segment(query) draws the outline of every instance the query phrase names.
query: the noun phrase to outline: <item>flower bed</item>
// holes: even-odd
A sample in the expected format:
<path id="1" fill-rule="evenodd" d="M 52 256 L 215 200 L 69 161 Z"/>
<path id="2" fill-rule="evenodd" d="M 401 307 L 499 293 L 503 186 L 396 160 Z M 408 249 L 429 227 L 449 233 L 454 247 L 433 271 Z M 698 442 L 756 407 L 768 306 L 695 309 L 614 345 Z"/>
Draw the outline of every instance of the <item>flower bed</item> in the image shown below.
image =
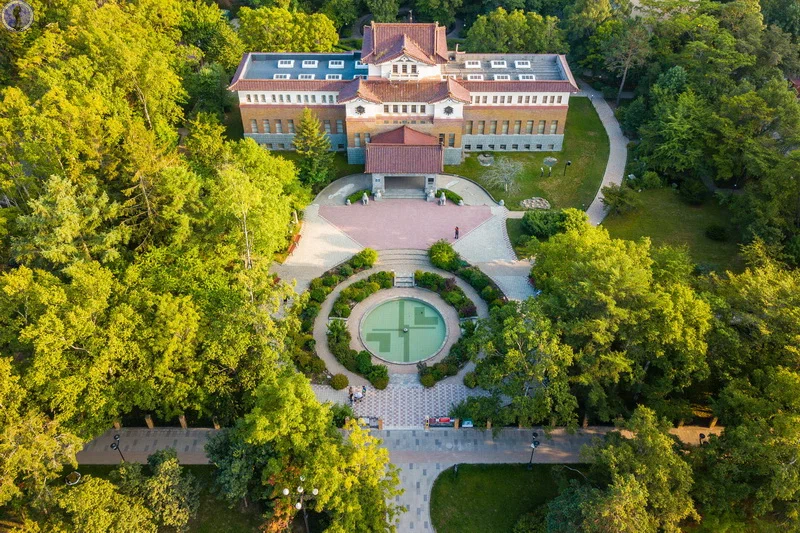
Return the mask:
<path id="1" fill-rule="evenodd" d="M 462 289 L 458 287 L 454 278 L 445 278 L 436 273 L 426 272 L 419 270 L 415 272 L 415 282 L 418 287 L 424 288 L 437 293 L 449 304 L 453 306 L 457 311 L 460 318 L 476 317 L 477 313 L 477 309 L 475 305 L 466 295 Z"/>
<path id="2" fill-rule="evenodd" d="M 366 350 L 358 351 L 350 348 L 351 336 L 345 320 L 335 320 L 329 324 L 327 333 L 328 345 L 331 352 L 342 365 L 350 371 L 366 377 L 375 388 L 380 390 L 385 389 L 389 382 L 388 369 L 384 364 L 373 365 L 370 353 Z"/>
<path id="3" fill-rule="evenodd" d="M 429 366 L 423 362 L 418 363 L 417 367 L 421 384 L 426 387 L 432 387 L 439 381 L 447 377 L 456 375 L 466 364 L 470 360 L 471 354 L 475 351 L 475 347 L 471 340 L 473 338 L 476 327 L 475 323 L 471 322 L 467 322 L 463 324 L 463 331 L 461 336 L 456 343 L 454 343 L 449 352 L 441 361 Z"/>
<path id="4" fill-rule="evenodd" d="M 465 281 L 476 290 L 491 308 L 504 305 L 507 300 L 502 291 L 491 278 L 475 267 L 464 261 L 448 242 L 442 240 L 435 243 L 430 247 L 428 252 L 431 263 L 436 267 L 451 272 Z"/>
<path id="5" fill-rule="evenodd" d="M 343 289 L 334 304 L 331 312 L 329 316 L 334 317 L 345 318 L 349 317 L 354 306 L 379 290 L 391 288 L 394 284 L 394 273 L 384 271 L 371 274 L 370 276 L 363 280 L 358 281 Z"/>

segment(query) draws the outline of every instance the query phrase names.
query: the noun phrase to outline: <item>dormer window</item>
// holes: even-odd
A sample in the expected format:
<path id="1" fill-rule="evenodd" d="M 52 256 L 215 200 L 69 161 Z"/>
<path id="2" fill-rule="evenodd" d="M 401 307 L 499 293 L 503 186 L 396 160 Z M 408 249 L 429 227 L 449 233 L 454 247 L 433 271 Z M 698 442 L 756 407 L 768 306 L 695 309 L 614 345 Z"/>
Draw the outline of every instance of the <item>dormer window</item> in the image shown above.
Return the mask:
<path id="1" fill-rule="evenodd" d="M 302 68 L 317 68 L 318 64 L 318 60 L 303 60 L 302 63 Z"/>
<path id="2" fill-rule="evenodd" d="M 491 68 L 507 68 L 507 62 L 503 60 L 492 60 L 491 63 Z"/>
<path id="3" fill-rule="evenodd" d="M 298 79 L 303 80 L 311 80 L 315 79 L 315 74 L 312 74 L 302 73 L 298 75 Z"/>
<path id="4" fill-rule="evenodd" d="M 332 69 L 343 69 L 344 67 L 344 61 L 342 60 L 330 60 L 328 63 L 328 67 Z"/>
<path id="5" fill-rule="evenodd" d="M 340 80 L 342 79 L 342 75 L 340 74 L 326 74 L 325 79 L 328 80 Z"/>
<path id="6" fill-rule="evenodd" d="M 368 65 L 364 63 L 360 60 L 357 60 L 355 63 L 355 68 L 358 69 L 367 69 L 368 67 Z"/>
<path id="7" fill-rule="evenodd" d="M 289 74 L 274 74 L 273 77 L 273 79 L 278 80 L 283 80 L 290 79 L 291 75 Z"/>
<path id="8" fill-rule="evenodd" d="M 519 80 L 524 81 L 535 81 L 536 77 L 532 74 L 520 74 L 519 76 Z"/>
<path id="9" fill-rule="evenodd" d="M 465 62 L 465 68 L 472 69 L 476 69 L 481 68 L 481 62 L 476 60 L 469 60 Z"/>
<path id="10" fill-rule="evenodd" d="M 294 60 L 279 60 L 278 63 L 278 68 L 293 68 L 294 64 Z"/>
<path id="11" fill-rule="evenodd" d="M 514 62 L 515 68 L 522 69 L 527 69 L 531 68 L 531 62 L 529 61 L 516 61 Z"/>
<path id="12" fill-rule="evenodd" d="M 509 74 L 497 74 L 495 75 L 494 76 L 494 80 L 497 81 L 507 81 L 511 79 Z"/>
<path id="13" fill-rule="evenodd" d="M 483 81 L 485 77 L 481 74 L 469 74 L 467 77 L 468 81 Z"/>
<path id="14" fill-rule="evenodd" d="M 365 113 L 365 109 L 364 107 L 359 105 L 355 109 L 356 114 L 361 115 L 362 115 Z"/>
<path id="15" fill-rule="evenodd" d="M 448 106 L 443 109 L 444 114 L 448 116 L 453 114 L 454 110 L 452 106 Z"/>
<path id="16" fill-rule="evenodd" d="M 366 79 L 369 77 L 366 75 L 361 74 L 359 75 L 355 75 L 354 74 L 353 79 Z"/>

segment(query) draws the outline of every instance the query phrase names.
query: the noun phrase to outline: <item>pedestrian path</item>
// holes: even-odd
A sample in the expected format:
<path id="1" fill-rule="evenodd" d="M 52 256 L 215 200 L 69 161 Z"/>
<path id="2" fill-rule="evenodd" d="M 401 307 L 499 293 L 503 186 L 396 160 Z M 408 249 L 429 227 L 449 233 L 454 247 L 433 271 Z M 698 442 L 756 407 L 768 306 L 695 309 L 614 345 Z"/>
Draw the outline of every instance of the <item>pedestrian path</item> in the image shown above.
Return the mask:
<path id="1" fill-rule="evenodd" d="M 598 226 L 606 216 L 608 211 L 602 201 L 603 197 L 602 188 L 611 184 L 620 185 L 623 181 L 627 158 L 627 145 L 629 140 L 624 136 L 612 109 L 603 97 L 582 80 L 577 80 L 582 92 L 578 95 L 582 94 L 589 97 L 605 129 L 609 139 L 609 157 L 601 185 L 594 199 L 587 210 L 590 223 Z"/>

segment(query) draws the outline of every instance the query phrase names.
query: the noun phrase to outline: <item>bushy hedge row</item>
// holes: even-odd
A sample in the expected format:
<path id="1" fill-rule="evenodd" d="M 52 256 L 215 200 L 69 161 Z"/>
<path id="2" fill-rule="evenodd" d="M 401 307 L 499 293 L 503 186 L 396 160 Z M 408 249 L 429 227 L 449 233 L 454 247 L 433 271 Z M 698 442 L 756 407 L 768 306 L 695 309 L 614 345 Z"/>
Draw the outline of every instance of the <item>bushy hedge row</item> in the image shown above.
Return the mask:
<path id="1" fill-rule="evenodd" d="M 438 198 L 443 191 L 447 200 L 456 204 L 463 199 L 462 197 L 456 193 L 447 189 L 438 189 L 436 195 Z"/>
<path id="2" fill-rule="evenodd" d="M 350 347 L 351 336 L 344 321 L 337 320 L 329 323 L 327 335 L 329 349 L 336 359 L 348 370 L 366 377 L 375 388 L 381 390 L 385 389 L 389 383 L 388 368 L 384 365 L 373 365 L 371 361 L 371 355 L 367 350 L 357 351 Z"/>
<path id="3" fill-rule="evenodd" d="M 448 354 L 441 361 L 429 366 L 423 362 L 418 363 L 417 367 L 421 384 L 426 387 L 432 387 L 439 381 L 447 377 L 455 375 L 459 372 L 470 359 L 471 354 L 474 352 L 475 347 L 470 341 L 474 335 L 475 329 L 475 324 L 471 322 L 467 322 L 463 324 L 464 331 L 459 339 L 451 348 Z"/>
<path id="4" fill-rule="evenodd" d="M 556 234 L 565 232 L 571 229 L 578 229 L 588 223 L 588 216 L 585 212 L 571 208 L 566 209 L 554 210 L 529 210 L 524 213 L 522 220 L 522 227 L 526 234 L 535 237 L 540 240 L 545 240 Z"/>
<path id="5" fill-rule="evenodd" d="M 371 191 L 368 189 L 362 189 L 351 194 L 346 198 L 353 204 L 361 201 L 364 193 L 366 193 L 368 197 L 371 195 Z"/>
<path id="6" fill-rule="evenodd" d="M 309 333 L 313 328 L 314 320 L 319 313 L 322 303 L 338 284 L 356 273 L 372 267 L 377 260 L 378 255 L 376 251 L 370 248 L 366 248 L 345 262 L 311 281 L 309 291 L 310 298 L 300 316 L 302 323 L 301 330 Z"/>
<path id="7" fill-rule="evenodd" d="M 333 306 L 330 316 L 345 318 L 349 317 L 352 309 L 355 305 L 379 290 L 391 288 L 394 283 L 394 274 L 391 272 L 376 272 L 363 280 L 358 281 L 343 289 Z"/>
<path id="8" fill-rule="evenodd" d="M 476 267 L 470 266 L 467 262 L 462 260 L 459 255 L 448 242 L 442 240 L 433 244 L 428 252 L 432 264 L 436 267 L 453 273 L 471 285 L 481 296 L 491 308 L 505 305 L 505 296 L 496 284 L 485 274 Z"/>
<path id="9" fill-rule="evenodd" d="M 477 309 L 474 303 L 469 299 L 461 288 L 457 286 L 454 278 L 445 278 L 435 273 L 420 271 L 415 271 L 415 282 L 417 286 L 436 292 L 449 304 L 453 306 L 457 311 L 460 318 L 473 317 L 477 315 Z"/>
<path id="10" fill-rule="evenodd" d="M 326 370 L 326 366 L 323 360 L 317 356 L 315 349 L 316 342 L 310 334 L 303 332 L 298 332 L 291 336 L 287 345 L 291 357 L 297 369 L 301 372 L 308 376 L 318 375 L 322 373 Z"/>

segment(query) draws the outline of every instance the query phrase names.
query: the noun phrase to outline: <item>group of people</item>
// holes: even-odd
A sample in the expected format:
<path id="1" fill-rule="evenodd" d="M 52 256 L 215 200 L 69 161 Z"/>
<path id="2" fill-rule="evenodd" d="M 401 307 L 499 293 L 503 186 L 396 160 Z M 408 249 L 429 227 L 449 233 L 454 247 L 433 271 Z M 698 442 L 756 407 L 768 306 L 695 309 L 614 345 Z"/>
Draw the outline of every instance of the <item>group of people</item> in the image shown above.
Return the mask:
<path id="1" fill-rule="evenodd" d="M 367 388 L 364 384 L 360 390 L 351 386 L 349 388 L 349 397 L 350 403 L 352 406 L 354 402 L 362 400 L 366 395 Z"/>

